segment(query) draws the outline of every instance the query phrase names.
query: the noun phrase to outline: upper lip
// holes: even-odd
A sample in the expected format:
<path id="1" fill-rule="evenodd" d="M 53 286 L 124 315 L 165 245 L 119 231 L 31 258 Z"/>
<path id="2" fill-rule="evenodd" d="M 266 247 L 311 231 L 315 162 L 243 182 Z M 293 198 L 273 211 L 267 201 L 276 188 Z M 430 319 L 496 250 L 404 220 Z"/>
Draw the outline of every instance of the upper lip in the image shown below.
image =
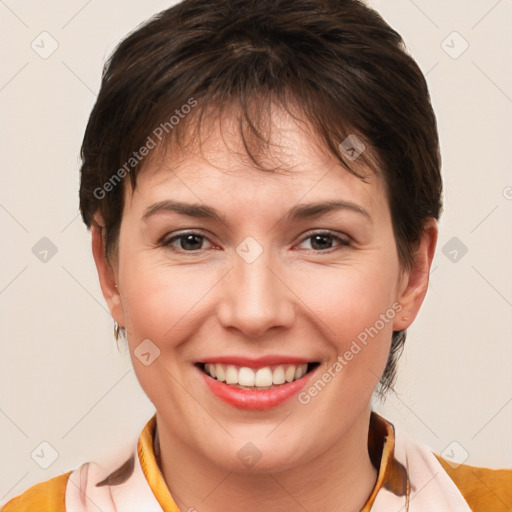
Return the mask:
<path id="1" fill-rule="evenodd" d="M 243 367 L 256 368 L 260 368 L 268 366 L 283 364 L 304 364 L 316 362 L 314 359 L 308 359 L 294 356 L 276 355 L 269 355 L 256 358 L 251 358 L 233 355 L 228 355 L 224 356 L 208 357 L 197 361 L 198 364 L 225 364 Z"/>

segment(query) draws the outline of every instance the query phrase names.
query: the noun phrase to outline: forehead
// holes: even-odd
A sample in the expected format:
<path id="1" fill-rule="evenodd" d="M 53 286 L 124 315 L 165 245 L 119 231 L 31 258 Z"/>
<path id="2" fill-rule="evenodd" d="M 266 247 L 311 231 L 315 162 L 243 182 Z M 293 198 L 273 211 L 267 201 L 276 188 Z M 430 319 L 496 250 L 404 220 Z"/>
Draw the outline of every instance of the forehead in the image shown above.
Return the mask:
<path id="1" fill-rule="evenodd" d="M 309 125 L 292 117 L 281 109 L 273 111 L 271 122 L 267 126 L 268 144 L 252 144 L 253 140 L 241 136 L 239 120 L 234 116 L 209 122 L 201 132 L 200 141 L 181 147 L 171 143 L 143 167 L 137 177 L 136 190 L 127 187 L 125 206 L 141 207 L 145 204 L 165 200 L 170 196 L 176 199 L 221 204 L 226 208 L 230 205 L 237 207 L 246 207 L 249 200 L 266 208 L 278 199 L 280 204 L 327 198 L 351 200 L 360 203 L 365 209 L 378 210 L 388 205 L 382 178 L 361 162 L 354 162 L 354 167 L 364 180 L 348 171 L 335 156 L 325 149 L 314 135 Z"/>

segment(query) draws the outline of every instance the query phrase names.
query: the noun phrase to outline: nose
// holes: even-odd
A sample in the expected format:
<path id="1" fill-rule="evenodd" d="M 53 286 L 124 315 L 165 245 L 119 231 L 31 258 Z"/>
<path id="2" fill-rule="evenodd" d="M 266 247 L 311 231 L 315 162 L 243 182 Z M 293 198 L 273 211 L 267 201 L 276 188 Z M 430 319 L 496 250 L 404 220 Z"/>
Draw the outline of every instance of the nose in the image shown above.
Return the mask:
<path id="1" fill-rule="evenodd" d="M 221 299 L 218 309 L 218 318 L 224 328 L 237 329 L 247 337 L 254 338 L 259 338 L 265 335 L 269 330 L 279 328 L 288 328 L 294 323 L 295 311 L 293 299 L 295 296 L 290 286 L 279 270 L 268 251 L 264 251 L 255 261 L 249 263 L 235 253 L 233 267 L 222 281 L 221 294 Z"/>

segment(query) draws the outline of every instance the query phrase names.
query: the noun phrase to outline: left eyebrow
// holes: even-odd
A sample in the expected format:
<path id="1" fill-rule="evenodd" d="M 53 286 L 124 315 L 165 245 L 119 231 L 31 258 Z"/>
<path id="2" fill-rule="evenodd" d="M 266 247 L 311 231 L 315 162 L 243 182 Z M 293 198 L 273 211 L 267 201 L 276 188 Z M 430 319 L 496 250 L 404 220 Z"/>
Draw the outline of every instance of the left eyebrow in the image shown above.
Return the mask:
<path id="1" fill-rule="evenodd" d="M 224 218 L 213 208 L 202 204 L 194 203 L 185 203 L 177 201 L 165 200 L 156 203 L 148 207 L 144 212 L 143 219 L 146 219 L 159 213 L 166 212 L 172 212 L 195 218 L 204 218 L 216 220 L 223 223 L 225 222 Z"/>
<path id="2" fill-rule="evenodd" d="M 223 223 L 226 223 L 225 219 L 213 208 L 209 206 L 197 203 L 186 203 L 170 200 L 164 200 L 147 207 L 143 215 L 143 220 L 147 219 L 157 214 L 165 212 L 174 212 L 186 216 L 196 218 L 202 218 L 216 220 Z M 289 210 L 286 216 L 288 221 L 297 220 L 301 220 L 309 218 L 316 218 L 334 211 L 347 210 L 360 214 L 371 220 L 370 214 L 361 206 L 351 202 L 334 200 L 332 201 L 304 204 L 298 205 Z"/>

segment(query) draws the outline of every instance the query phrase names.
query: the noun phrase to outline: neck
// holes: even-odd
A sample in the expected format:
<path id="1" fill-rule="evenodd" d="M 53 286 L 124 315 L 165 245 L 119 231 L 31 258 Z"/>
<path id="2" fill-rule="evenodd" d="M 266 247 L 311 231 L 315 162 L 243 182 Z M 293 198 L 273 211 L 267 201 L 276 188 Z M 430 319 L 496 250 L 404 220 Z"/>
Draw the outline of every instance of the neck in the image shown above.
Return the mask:
<path id="1" fill-rule="evenodd" d="M 165 429 L 157 414 L 158 431 L 155 437 L 155 449 L 158 463 L 168 487 L 179 508 L 184 511 L 219 512 L 243 511 L 247 512 L 266 511 L 293 512 L 304 510 L 311 512 L 352 512 L 361 510 L 375 486 L 377 471 L 372 465 L 368 452 L 369 410 L 352 427 L 343 437 L 335 442 L 327 451 L 299 466 L 281 472 L 237 473 L 221 468 L 185 444 L 172 432 Z"/>

